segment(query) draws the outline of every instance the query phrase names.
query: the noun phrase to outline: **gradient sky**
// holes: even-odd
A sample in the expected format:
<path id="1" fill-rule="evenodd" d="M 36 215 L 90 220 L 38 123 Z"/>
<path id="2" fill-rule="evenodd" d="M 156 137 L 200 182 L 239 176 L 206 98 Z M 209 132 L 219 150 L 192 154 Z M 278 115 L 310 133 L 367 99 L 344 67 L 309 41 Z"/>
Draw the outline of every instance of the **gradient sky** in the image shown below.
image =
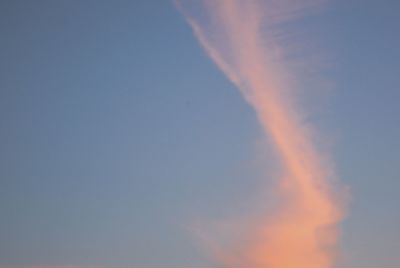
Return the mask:
<path id="1" fill-rule="evenodd" d="M 44 0 L 33 1 L 3 0 L 0 4 L 0 146 L 0 268 L 61 267 L 128 268 L 204 268 L 217 266 L 206 255 L 187 227 L 197 220 L 217 219 L 234 215 L 247 208 L 246 202 L 258 185 L 263 165 L 260 144 L 261 132 L 252 109 L 245 103 L 238 92 L 202 51 L 187 24 L 171 2 L 167 0 L 64 1 Z M 337 268 L 397 268 L 400 262 L 400 219 L 399 196 L 400 108 L 400 53 L 399 16 L 400 2 L 396 0 L 337 0 L 332 2 L 324 13 L 304 25 L 329 66 L 322 72 L 333 85 L 330 89 L 311 89 L 317 96 L 309 102 L 315 121 L 330 140 L 338 174 L 351 189 L 352 197 L 349 216 L 344 224 L 341 261 Z"/>

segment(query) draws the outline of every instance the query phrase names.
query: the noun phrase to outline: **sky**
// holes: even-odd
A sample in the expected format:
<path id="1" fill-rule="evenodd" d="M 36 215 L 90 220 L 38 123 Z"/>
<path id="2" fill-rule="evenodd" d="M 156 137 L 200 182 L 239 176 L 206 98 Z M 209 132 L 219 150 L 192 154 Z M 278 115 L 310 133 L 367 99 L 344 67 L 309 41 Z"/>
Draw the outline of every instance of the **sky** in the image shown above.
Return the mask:
<path id="1" fill-rule="evenodd" d="M 262 140 L 262 133 L 253 110 L 243 99 L 238 91 L 208 57 L 197 41 L 190 27 L 172 2 L 167 0 L 63 1 L 38 0 L 34 1 L 0 1 L 0 146 L 0 268 L 170 268 L 183 267 L 194 268 L 217 267 L 191 230 L 194 223 L 235 217 L 251 210 L 265 169 L 269 170 L 269 157 Z M 351 196 L 347 217 L 344 222 L 337 268 L 389 268 L 398 266 L 400 242 L 399 175 L 398 154 L 400 150 L 399 98 L 400 40 L 398 33 L 400 2 L 393 0 L 332 0 L 322 13 L 304 24 L 304 29 L 323 57 L 325 65 L 321 73 L 328 80 L 326 88 L 310 88 L 306 106 L 312 113 L 315 124 L 330 143 L 330 149 L 338 177 L 350 188 Z"/>

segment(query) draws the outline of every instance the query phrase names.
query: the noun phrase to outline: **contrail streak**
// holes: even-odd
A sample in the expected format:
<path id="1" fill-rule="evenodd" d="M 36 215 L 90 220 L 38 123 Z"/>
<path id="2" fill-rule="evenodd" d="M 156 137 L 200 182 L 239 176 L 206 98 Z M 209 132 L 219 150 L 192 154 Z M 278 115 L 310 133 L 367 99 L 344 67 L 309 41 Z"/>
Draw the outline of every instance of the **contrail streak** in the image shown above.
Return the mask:
<path id="1" fill-rule="evenodd" d="M 319 6 L 315 0 L 211 0 L 189 1 L 176 1 L 177 7 L 181 10 L 207 54 L 238 88 L 246 100 L 255 110 L 260 124 L 280 157 L 283 175 L 276 190 L 282 199 L 281 205 L 277 211 L 267 216 L 265 220 L 255 232 L 253 242 L 243 247 L 240 253 L 233 256 L 221 256 L 224 267 L 257 268 L 329 268 L 334 264 L 338 233 L 338 225 L 343 218 L 342 205 L 332 189 L 332 178 L 334 174 L 326 157 L 321 154 L 315 144 L 312 127 L 306 123 L 303 115 L 293 99 L 292 89 L 294 85 L 292 77 L 296 75 L 289 71 L 285 57 L 285 46 L 280 45 L 282 37 L 291 33 L 285 32 L 285 25 L 313 10 Z"/>

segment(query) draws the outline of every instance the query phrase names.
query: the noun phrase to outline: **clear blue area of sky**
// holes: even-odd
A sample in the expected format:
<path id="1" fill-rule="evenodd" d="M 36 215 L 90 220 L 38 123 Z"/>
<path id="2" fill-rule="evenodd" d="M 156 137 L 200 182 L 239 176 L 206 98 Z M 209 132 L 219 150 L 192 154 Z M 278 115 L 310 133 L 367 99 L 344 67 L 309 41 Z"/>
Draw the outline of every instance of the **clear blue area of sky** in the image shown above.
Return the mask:
<path id="1" fill-rule="evenodd" d="M 0 4 L 0 267 L 20 267 L 32 265 L 61 265 L 92 266 L 100 268 L 200 268 L 217 266 L 203 254 L 185 227 L 193 220 L 218 217 L 239 211 L 245 207 L 242 203 L 254 192 L 259 174 L 257 159 L 260 130 L 253 112 L 240 95 L 202 51 L 183 18 L 168 0 L 61 1 L 45 0 L 32 1 L 4 0 Z M 338 268 L 355 268 L 398 267 L 400 260 L 399 156 L 400 150 L 400 52 L 399 17 L 400 2 L 396 0 L 336 0 L 317 20 L 312 30 L 321 47 L 330 53 L 331 67 L 324 72 L 336 84 L 318 118 L 334 140 L 333 152 L 339 176 L 352 188 L 351 213 L 344 225 L 342 261 Z"/>

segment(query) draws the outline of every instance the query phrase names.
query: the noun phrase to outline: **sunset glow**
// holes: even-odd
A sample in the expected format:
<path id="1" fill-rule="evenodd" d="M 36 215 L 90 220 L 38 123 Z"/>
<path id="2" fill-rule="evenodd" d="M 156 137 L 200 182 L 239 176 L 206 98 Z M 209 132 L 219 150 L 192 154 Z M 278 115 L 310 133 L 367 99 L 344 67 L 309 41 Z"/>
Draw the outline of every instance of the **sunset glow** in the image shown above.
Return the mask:
<path id="1" fill-rule="evenodd" d="M 284 23 L 301 17 L 317 7 L 316 1 L 282 1 L 255 1 L 225 0 L 213 1 L 203 1 L 202 10 L 193 11 L 187 1 L 178 2 L 178 6 L 186 17 L 199 41 L 209 56 L 239 89 L 244 97 L 254 109 L 263 130 L 279 155 L 283 170 L 279 185 L 275 192 L 279 192 L 281 207 L 271 215 L 266 215 L 265 220 L 252 236 L 258 238 L 250 244 L 243 247 L 239 255 L 233 256 L 220 256 L 225 267 L 258 268 L 331 268 L 335 259 L 339 223 L 343 217 L 342 204 L 332 189 L 334 173 L 326 156 L 320 153 L 313 138 L 315 134 L 313 128 L 304 121 L 302 109 L 297 106 L 292 93 L 295 86 L 290 77 L 297 75 L 288 71 L 288 61 L 282 56 L 286 48 L 279 45 L 278 31 L 285 31 Z"/>

